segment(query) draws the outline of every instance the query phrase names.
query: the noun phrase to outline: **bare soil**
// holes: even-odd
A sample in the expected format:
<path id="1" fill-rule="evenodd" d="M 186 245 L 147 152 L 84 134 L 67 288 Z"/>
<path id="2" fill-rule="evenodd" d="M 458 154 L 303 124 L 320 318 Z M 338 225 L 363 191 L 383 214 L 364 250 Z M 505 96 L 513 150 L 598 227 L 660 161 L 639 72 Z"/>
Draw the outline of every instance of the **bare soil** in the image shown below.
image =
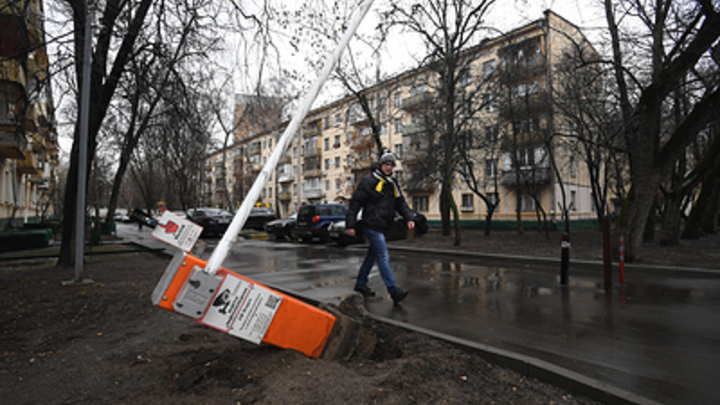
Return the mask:
<path id="1" fill-rule="evenodd" d="M 198 324 L 189 319 L 152 306 L 149 296 L 169 260 L 150 253 L 124 253 L 89 257 L 83 274 L 95 282 L 87 285 L 62 286 L 61 281 L 72 279 L 74 269 L 58 269 L 46 263 L 21 264 L 4 262 L 0 268 L 0 397 L 4 404 L 402 404 L 591 404 L 595 402 L 489 363 L 476 355 L 427 336 L 376 323 L 372 325 L 379 342 L 370 356 L 338 360 L 311 359 L 298 352 L 249 343 Z"/>
<path id="2" fill-rule="evenodd" d="M 473 353 L 427 336 L 375 322 L 371 325 L 379 340 L 373 353 L 368 356 L 337 360 L 311 359 L 293 351 L 249 343 L 202 326 L 189 319 L 151 306 L 150 294 L 170 259 L 149 253 L 122 253 L 87 257 L 84 275 L 95 282 L 87 285 L 62 286 L 61 281 L 73 278 L 74 269 L 58 269 L 46 261 L 0 262 L 0 393 L 3 404 L 402 404 L 593 404 L 598 403 L 492 364 Z M 550 240 L 535 232 L 518 235 L 508 232 L 497 232 L 488 237 L 478 232 L 464 232 L 460 247 L 454 247 L 451 239 L 434 232 L 413 241 L 398 241 L 393 244 L 440 249 L 462 249 L 480 252 L 560 257 L 559 233 L 552 233 Z M 720 261 L 717 234 L 676 247 L 649 246 L 648 263 L 718 269 Z M 596 260 L 602 259 L 601 234 L 594 230 L 571 233 L 572 258 Z"/>

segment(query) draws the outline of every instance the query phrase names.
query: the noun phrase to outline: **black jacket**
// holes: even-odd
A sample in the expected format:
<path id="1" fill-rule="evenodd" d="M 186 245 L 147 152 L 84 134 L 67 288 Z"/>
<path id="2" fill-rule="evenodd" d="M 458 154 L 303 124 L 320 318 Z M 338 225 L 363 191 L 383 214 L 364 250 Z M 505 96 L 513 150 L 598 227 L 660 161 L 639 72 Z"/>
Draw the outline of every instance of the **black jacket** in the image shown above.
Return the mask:
<path id="1" fill-rule="evenodd" d="M 378 163 L 373 163 L 371 167 L 372 173 L 362 179 L 352 197 L 346 216 L 346 229 L 352 229 L 356 228 L 358 210 L 363 207 L 362 219 L 364 227 L 380 232 L 386 232 L 393 222 L 396 210 L 408 221 L 412 221 L 415 217 L 408 207 L 399 187 L 394 179 L 386 177 L 381 171 Z"/>

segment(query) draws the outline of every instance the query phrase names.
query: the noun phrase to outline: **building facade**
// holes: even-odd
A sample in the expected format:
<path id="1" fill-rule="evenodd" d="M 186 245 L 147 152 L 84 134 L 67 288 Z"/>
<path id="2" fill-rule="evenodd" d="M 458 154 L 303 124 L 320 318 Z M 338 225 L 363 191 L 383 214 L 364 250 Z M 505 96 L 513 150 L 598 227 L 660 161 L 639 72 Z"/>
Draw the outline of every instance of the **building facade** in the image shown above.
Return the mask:
<path id="1" fill-rule="evenodd" d="M 42 0 L 15 1 L 11 0 L 0 0 L 0 229 L 5 228 L 12 219 L 13 225 L 51 217 L 55 214 L 57 179 L 56 171 L 59 151 L 48 71 L 49 63 L 45 46 L 44 17 Z"/>
<path id="2" fill-rule="evenodd" d="M 464 141 L 468 159 L 475 163 L 466 169 L 478 180 L 475 190 L 466 183 L 462 173 L 458 173 L 453 188 L 462 222 L 482 221 L 488 209 L 478 191 L 496 204 L 494 220 L 515 220 L 517 210 L 524 220 L 533 220 L 539 207 L 553 218 L 563 201 L 569 208 L 571 218 L 595 218 L 587 172 L 562 138 L 547 137 L 567 125 L 552 110 L 554 67 L 581 43 L 594 53 L 579 29 L 553 12 L 547 11 L 544 18 L 497 38 L 486 40 L 462 54 L 469 62 L 460 74 L 459 84 L 465 94 L 475 94 L 471 101 L 457 109 L 458 118 L 470 123 L 467 127 L 473 135 Z M 370 165 L 377 157 L 370 121 L 354 96 L 348 96 L 310 112 L 280 161 L 259 202 L 269 204 L 284 216 L 293 212 L 302 204 L 315 202 L 348 201 L 357 182 L 369 171 Z M 399 161 L 395 174 L 403 186 L 409 205 L 433 221 L 440 220 L 440 188 L 437 181 L 420 170 L 432 146 L 433 130 L 427 119 L 437 107 L 438 77 L 429 68 L 408 71 L 366 90 L 368 105 L 373 112 L 383 146 L 397 156 Z M 265 163 L 287 123 L 280 123 L 272 129 L 252 134 L 237 134 L 235 145 L 208 157 L 205 195 L 213 197 L 211 204 L 222 206 L 216 176 L 223 171 L 230 174 L 235 188 L 229 186 L 233 203 L 238 204 Z M 221 169 L 223 155 L 231 157 Z"/>

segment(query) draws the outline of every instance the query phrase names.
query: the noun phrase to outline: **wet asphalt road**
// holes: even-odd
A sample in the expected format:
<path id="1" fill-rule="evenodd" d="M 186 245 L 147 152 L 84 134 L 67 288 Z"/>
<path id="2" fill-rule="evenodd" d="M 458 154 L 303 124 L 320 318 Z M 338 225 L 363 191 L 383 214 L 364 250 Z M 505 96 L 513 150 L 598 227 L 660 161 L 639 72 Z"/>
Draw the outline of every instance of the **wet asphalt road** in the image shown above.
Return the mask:
<path id="1" fill-rule="evenodd" d="M 559 266 L 516 263 L 493 263 L 487 259 L 391 251 L 391 266 L 399 286 L 410 290 L 408 298 L 399 306 L 394 306 L 385 290 L 376 268 L 372 271 L 369 285 L 380 294 L 366 303 L 372 314 L 540 359 L 655 401 L 666 404 L 718 404 L 720 400 L 720 274 L 639 270 L 626 273 L 626 287 L 615 286 L 611 294 L 604 293 L 602 267 L 571 266 L 569 287 L 559 287 Z M 288 243 L 249 240 L 238 242 L 224 263 L 225 267 L 272 287 L 289 290 L 320 301 L 337 303 L 352 292 L 356 272 L 364 255 L 363 247 L 341 248 L 332 245 Z M 209 240 L 209 247 L 203 257 L 207 258 L 217 240 Z"/>

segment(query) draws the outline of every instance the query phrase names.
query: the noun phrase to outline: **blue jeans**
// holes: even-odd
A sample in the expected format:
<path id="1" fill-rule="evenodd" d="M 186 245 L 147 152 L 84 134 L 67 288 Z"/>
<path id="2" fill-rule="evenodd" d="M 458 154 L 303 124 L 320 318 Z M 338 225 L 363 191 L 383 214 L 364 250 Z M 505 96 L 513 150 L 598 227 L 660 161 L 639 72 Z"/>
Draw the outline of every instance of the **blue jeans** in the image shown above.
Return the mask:
<path id="1" fill-rule="evenodd" d="M 389 254 L 387 248 L 385 234 L 366 228 L 364 230 L 365 236 L 368 240 L 369 246 L 367 253 L 359 271 L 356 282 L 356 287 L 363 287 L 367 285 L 368 281 L 368 277 L 375 261 L 377 261 L 380 273 L 389 293 L 393 293 L 398 289 L 395 284 L 395 280 L 389 265 Z"/>

